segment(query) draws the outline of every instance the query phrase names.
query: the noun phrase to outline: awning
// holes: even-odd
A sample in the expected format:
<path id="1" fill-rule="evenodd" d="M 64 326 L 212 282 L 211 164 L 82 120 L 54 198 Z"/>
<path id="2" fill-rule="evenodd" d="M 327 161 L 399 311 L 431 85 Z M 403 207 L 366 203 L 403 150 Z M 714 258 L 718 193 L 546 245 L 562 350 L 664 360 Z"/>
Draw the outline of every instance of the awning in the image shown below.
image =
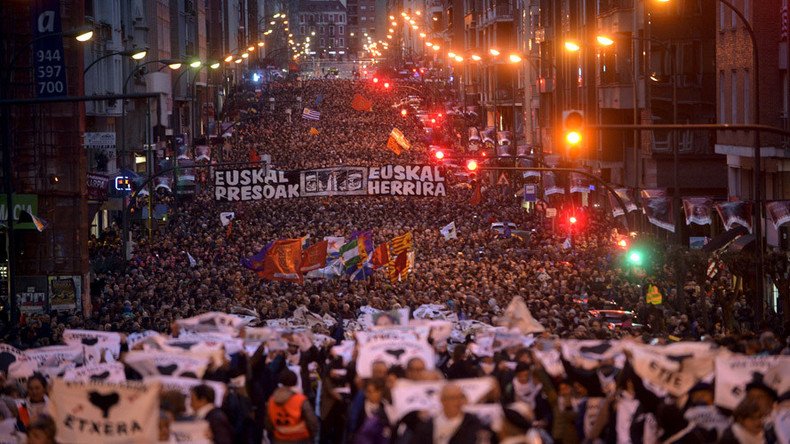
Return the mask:
<path id="1" fill-rule="evenodd" d="M 717 251 L 725 247 L 731 243 L 737 238 L 749 234 L 748 229 L 740 225 L 733 229 L 725 232 L 715 237 L 702 247 L 702 251 L 710 253 Z"/>

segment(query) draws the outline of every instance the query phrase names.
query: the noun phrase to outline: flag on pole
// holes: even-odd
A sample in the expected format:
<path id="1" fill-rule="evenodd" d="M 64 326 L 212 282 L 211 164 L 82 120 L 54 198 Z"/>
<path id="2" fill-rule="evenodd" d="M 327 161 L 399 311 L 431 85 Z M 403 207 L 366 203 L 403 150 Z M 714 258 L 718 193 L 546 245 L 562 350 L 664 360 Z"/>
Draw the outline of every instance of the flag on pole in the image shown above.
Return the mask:
<path id="1" fill-rule="evenodd" d="M 197 263 L 193 256 L 188 252 L 187 253 L 188 259 L 190 266 L 190 268 L 194 268 L 197 264 Z"/>
<path id="2" fill-rule="evenodd" d="M 367 99 L 358 93 L 354 95 L 351 104 L 352 108 L 358 111 L 372 111 L 372 103 Z"/>
<path id="3" fill-rule="evenodd" d="M 326 264 L 328 241 L 322 240 L 304 250 L 302 256 L 300 272 L 304 274 L 314 270 L 317 270 L 324 267 Z"/>
<path id="4" fill-rule="evenodd" d="M 249 258 L 245 258 L 241 259 L 241 265 L 244 267 L 253 271 L 262 271 L 264 266 L 264 262 L 267 255 L 273 244 L 273 242 L 269 242 L 257 253 Z"/>
<path id="5" fill-rule="evenodd" d="M 285 281 L 303 283 L 303 277 L 300 272 L 300 268 L 302 257 L 302 238 L 295 239 L 283 239 L 274 241 L 271 247 L 268 251 L 264 260 L 263 269 L 257 273 L 262 278 L 273 281 Z"/>
<path id="6" fill-rule="evenodd" d="M 377 246 L 371 255 L 369 261 L 374 270 L 378 269 L 388 264 L 390 260 L 389 255 L 389 243 L 384 243 Z"/>
<path id="7" fill-rule="evenodd" d="M 24 223 L 31 222 L 35 227 L 38 232 L 42 232 L 50 224 L 42 218 L 36 216 L 31 212 L 27 210 L 23 210 L 20 215 L 18 223 Z"/>
<path id="8" fill-rule="evenodd" d="M 570 238 L 566 238 L 564 242 L 563 243 L 563 249 L 570 249 L 572 246 Z"/>
<path id="9" fill-rule="evenodd" d="M 397 128 L 393 128 L 390 134 L 390 139 L 392 139 L 404 150 L 410 150 L 411 146 L 410 142 L 406 139 L 402 131 Z"/>
<path id="10" fill-rule="evenodd" d="M 311 127 L 309 131 L 309 134 L 313 136 L 315 136 L 319 134 L 319 130 L 314 127 Z"/>
<path id="11" fill-rule="evenodd" d="M 392 151 L 397 155 L 400 155 L 402 151 L 400 146 L 395 140 L 392 136 L 390 136 L 387 142 L 387 148 Z"/>
<path id="12" fill-rule="evenodd" d="M 407 253 L 414 250 L 413 240 L 413 236 L 410 231 L 392 239 L 390 243 L 390 261 L 388 264 L 388 274 L 391 282 L 394 283 L 402 280 L 404 273 L 404 262 L 406 267 L 408 267 L 408 256 L 399 257 L 404 253 Z"/>
<path id="13" fill-rule="evenodd" d="M 220 215 L 220 219 L 222 226 L 226 226 L 230 225 L 235 217 L 235 212 L 221 212 Z"/>
<path id="14" fill-rule="evenodd" d="M 457 232 L 455 222 L 454 224 L 454 221 L 444 227 L 440 229 L 440 232 L 443 236 L 445 240 L 456 239 L 457 239 Z"/>
<path id="15" fill-rule="evenodd" d="M 306 108 L 304 108 L 302 115 L 303 119 L 312 120 L 316 121 L 320 120 L 320 112 Z"/>

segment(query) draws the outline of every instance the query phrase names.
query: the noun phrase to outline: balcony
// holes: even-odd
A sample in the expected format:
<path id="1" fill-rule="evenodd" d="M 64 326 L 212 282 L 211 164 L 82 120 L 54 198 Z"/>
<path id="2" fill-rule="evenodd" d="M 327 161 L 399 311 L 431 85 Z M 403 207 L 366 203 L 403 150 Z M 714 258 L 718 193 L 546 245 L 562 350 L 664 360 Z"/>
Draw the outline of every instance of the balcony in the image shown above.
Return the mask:
<path id="1" fill-rule="evenodd" d="M 490 8 L 481 12 L 480 17 L 481 15 L 480 24 L 482 28 L 492 23 L 499 22 L 512 22 L 514 18 L 513 9 L 513 5 L 507 3 L 502 4 L 497 4 Z"/>

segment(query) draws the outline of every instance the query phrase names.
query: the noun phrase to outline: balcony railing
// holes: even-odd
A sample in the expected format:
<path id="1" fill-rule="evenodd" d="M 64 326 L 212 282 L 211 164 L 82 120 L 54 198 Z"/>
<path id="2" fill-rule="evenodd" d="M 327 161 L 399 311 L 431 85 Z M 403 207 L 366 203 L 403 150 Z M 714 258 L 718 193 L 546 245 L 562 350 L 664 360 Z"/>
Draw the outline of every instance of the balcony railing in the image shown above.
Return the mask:
<path id="1" fill-rule="evenodd" d="M 498 4 L 482 12 L 481 17 L 481 24 L 484 25 L 490 22 L 498 20 L 513 20 L 513 5 L 508 3 L 503 4 Z"/>
<path id="2" fill-rule="evenodd" d="M 599 0 L 598 14 L 601 15 L 620 9 L 633 9 L 633 0 Z"/>

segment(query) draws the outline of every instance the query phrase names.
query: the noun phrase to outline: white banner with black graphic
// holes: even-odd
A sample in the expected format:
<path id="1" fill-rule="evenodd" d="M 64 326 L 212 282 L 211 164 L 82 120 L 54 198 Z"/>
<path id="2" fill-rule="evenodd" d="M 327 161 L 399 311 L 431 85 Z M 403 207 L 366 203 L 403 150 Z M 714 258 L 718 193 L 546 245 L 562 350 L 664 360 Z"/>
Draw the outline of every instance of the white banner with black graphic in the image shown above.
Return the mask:
<path id="1" fill-rule="evenodd" d="M 190 318 L 177 320 L 176 322 L 183 331 L 196 332 L 214 332 L 235 333 L 244 323 L 242 319 L 225 313 L 217 312 L 207 312 Z"/>
<path id="2" fill-rule="evenodd" d="M 64 363 L 74 363 L 81 364 L 83 361 L 83 346 L 57 345 L 26 350 L 25 353 L 26 358 L 33 361 L 40 367 L 57 367 Z"/>
<path id="3" fill-rule="evenodd" d="M 722 222 L 726 230 L 730 230 L 734 228 L 736 224 L 745 227 L 751 232 L 752 230 L 752 216 L 753 206 L 751 202 L 743 201 L 736 201 L 734 202 L 724 202 L 715 205 L 716 209 L 722 220 Z"/>
<path id="4" fill-rule="evenodd" d="M 714 369 L 713 364 L 716 354 L 707 343 L 678 343 L 670 346 L 641 346 L 633 345 L 629 347 L 633 357 L 631 363 L 637 375 L 644 380 L 674 396 L 681 396 L 687 393 L 696 383 L 712 374 Z"/>
<path id="5" fill-rule="evenodd" d="M 765 376 L 771 370 L 775 368 L 785 369 L 790 368 L 790 356 L 761 356 L 723 355 L 717 357 L 715 361 L 715 404 L 726 409 L 733 410 L 744 397 L 746 392 L 746 387 L 750 382 L 759 381 L 766 383 Z"/>
<path id="6" fill-rule="evenodd" d="M 105 351 L 111 353 L 113 359 L 118 359 L 120 354 L 121 338 L 120 334 L 115 332 L 110 332 L 87 330 L 81 330 L 65 329 L 63 335 L 63 342 L 68 345 L 84 347 L 86 362 L 90 363 L 95 362 L 100 362 Z"/>
<path id="7" fill-rule="evenodd" d="M 619 188 L 615 190 L 615 192 L 622 202 L 625 207 L 625 211 L 630 212 L 639 210 L 637 206 L 634 202 L 634 198 L 632 190 L 627 188 Z M 610 204 L 612 211 L 613 217 L 618 217 L 624 215 L 624 210 L 615 197 L 611 194 L 609 194 Z"/>
<path id="8" fill-rule="evenodd" d="M 726 416 L 714 405 L 705 405 L 701 406 L 696 406 L 688 408 L 684 413 L 684 418 L 689 421 L 706 430 L 716 430 L 717 434 L 720 436 L 731 423 L 730 418 Z"/>
<path id="9" fill-rule="evenodd" d="M 226 385 L 220 382 L 173 376 L 167 376 L 157 375 L 155 376 L 146 376 L 144 379 L 145 382 L 155 382 L 160 383 L 163 391 L 176 391 L 182 393 L 188 401 L 190 398 L 190 390 L 197 385 L 207 385 L 213 389 L 215 394 L 215 399 L 214 403 L 216 407 L 221 407 L 227 388 Z M 187 405 L 187 414 L 192 414 L 191 406 Z"/>
<path id="10" fill-rule="evenodd" d="M 425 411 L 432 415 L 441 411 L 440 394 L 445 384 L 451 383 L 458 386 L 463 392 L 468 404 L 475 404 L 481 401 L 494 387 L 495 379 L 488 377 L 461 379 L 449 381 L 442 380 L 432 381 L 413 381 L 401 379 L 397 381 L 392 391 L 392 412 L 391 420 L 396 421 L 410 412 L 417 411 Z"/>
<path id="11" fill-rule="evenodd" d="M 13 363 L 19 360 L 24 359 L 24 354 L 23 352 L 8 344 L 0 343 L 0 370 L 7 374 L 9 366 Z"/>
<path id="12" fill-rule="evenodd" d="M 157 331 L 147 330 L 142 332 L 136 333 L 130 333 L 127 337 L 126 341 L 129 350 L 132 350 L 139 345 L 142 345 L 148 343 L 155 343 L 161 336 Z"/>
<path id="13" fill-rule="evenodd" d="M 129 382 L 118 384 L 112 384 L 100 382 L 72 382 L 56 379 L 53 383 L 49 399 L 51 411 L 56 424 L 57 442 L 65 444 L 101 443 L 105 444 L 122 443 L 144 444 L 158 442 L 159 402 L 160 387 L 158 383 Z"/>
<path id="14" fill-rule="evenodd" d="M 623 368 L 624 364 L 624 356 L 622 347 L 620 342 L 604 340 L 566 340 L 561 343 L 562 355 L 572 366 L 588 370 L 593 370 L 599 367 L 603 361 L 614 360 L 617 367 Z"/>
<path id="15" fill-rule="evenodd" d="M 202 378 L 208 365 L 209 357 L 198 357 L 185 354 L 164 352 L 160 351 L 131 351 L 125 355 L 124 360 L 128 365 L 143 376 L 152 376 L 156 375 L 190 377 L 198 379 Z"/>
<path id="16" fill-rule="evenodd" d="M 371 342 L 392 341 L 427 341 L 430 333 L 430 327 L 426 326 L 408 326 L 395 328 L 379 328 L 355 332 L 355 338 L 360 347 Z"/>
<path id="17" fill-rule="evenodd" d="M 250 168 L 246 169 L 219 170 L 214 172 L 214 187 L 215 199 L 219 201 L 248 201 L 268 199 L 283 199 L 303 197 L 358 195 L 438 196 L 446 196 L 446 187 L 444 174 L 438 166 L 426 165 L 388 165 L 375 167 L 340 166 L 316 169 L 283 171 Z"/>
<path id="18" fill-rule="evenodd" d="M 94 364 L 66 370 L 62 378 L 67 381 L 78 382 L 100 381 L 108 383 L 120 383 L 126 381 L 124 365 L 118 362 L 109 363 Z"/>
<path id="19" fill-rule="evenodd" d="M 360 347 L 356 367 L 358 376 L 362 378 L 370 378 L 373 363 L 379 361 L 383 362 L 389 367 L 397 365 L 405 368 L 409 360 L 415 358 L 420 358 L 425 364 L 426 369 L 432 370 L 435 366 L 435 358 L 433 348 L 425 341 L 404 340 L 390 339 L 370 342 Z"/>
<path id="20" fill-rule="evenodd" d="M 395 310 L 387 311 L 378 310 L 369 306 L 364 306 L 359 310 L 362 312 L 358 317 L 357 321 L 365 328 L 368 328 L 376 326 L 383 326 L 401 325 L 406 326 L 409 322 L 409 315 L 410 311 L 409 307 Z"/>
<path id="21" fill-rule="evenodd" d="M 170 424 L 170 432 L 171 442 L 182 444 L 211 444 L 215 441 L 209 440 L 210 432 L 210 426 L 208 422 L 204 420 L 193 420 L 191 421 L 175 421 Z"/>

